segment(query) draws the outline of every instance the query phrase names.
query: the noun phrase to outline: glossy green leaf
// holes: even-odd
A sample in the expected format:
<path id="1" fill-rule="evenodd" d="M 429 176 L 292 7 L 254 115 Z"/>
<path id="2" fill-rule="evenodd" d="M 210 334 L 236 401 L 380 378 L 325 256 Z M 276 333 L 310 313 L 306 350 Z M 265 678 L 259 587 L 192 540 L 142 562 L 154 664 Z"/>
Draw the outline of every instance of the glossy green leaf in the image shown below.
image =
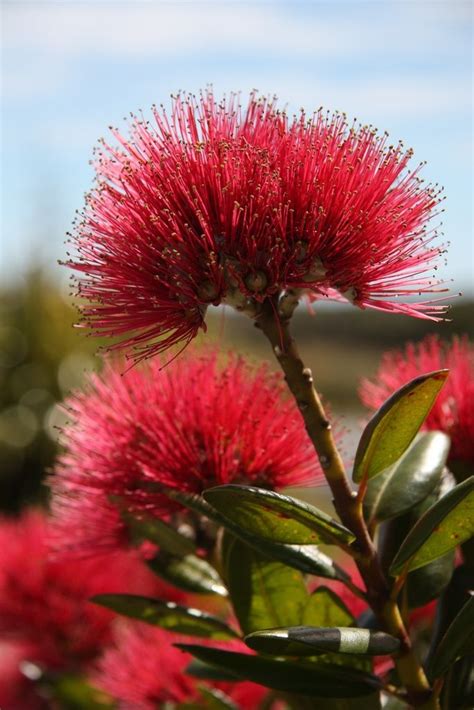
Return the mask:
<path id="1" fill-rule="evenodd" d="M 186 674 L 203 680 L 222 681 L 234 682 L 238 679 L 236 675 L 225 670 L 201 661 L 197 659 L 193 659 L 186 669 Z"/>
<path id="2" fill-rule="evenodd" d="M 456 567 L 452 575 L 451 580 L 439 599 L 436 608 L 430 647 L 426 661 L 427 668 L 430 667 L 434 654 L 446 632 L 455 617 L 471 597 L 471 593 L 474 588 L 474 569 L 463 564 Z"/>
<path id="3" fill-rule="evenodd" d="M 308 598 L 301 619 L 302 624 L 310 626 L 318 626 L 322 627 L 339 626 L 343 627 L 352 625 L 355 621 L 353 616 L 346 606 L 334 591 L 324 586 L 319 586 Z"/>
<path id="4" fill-rule="evenodd" d="M 379 529 L 378 545 L 379 556 L 384 572 L 388 574 L 392 562 L 400 547 L 400 543 L 405 539 L 418 520 L 442 497 L 452 490 L 456 484 L 454 478 L 445 467 L 438 484 L 424 500 L 419 503 L 411 510 L 395 518 L 382 522 Z"/>
<path id="5" fill-rule="evenodd" d="M 278 560 L 291 567 L 307 574 L 329 579 L 336 579 L 340 581 L 344 581 L 348 579 L 349 575 L 327 555 L 319 550 L 318 547 L 310 545 L 294 545 L 272 542 L 261 539 L 256 540 L 255 536 L 240 532 L 235 534 L 242 540 L 270 558 Z"/>
<path id="6" fill-rule="evenodd" d="M 189 538 L 184 536 L 173 527 L 161 519 L 144 515 L 140 516 L 134 516 L 126 511 L 122 511 L 121 515 L 129 530 L 132 535 L 137 541 L 148 540 L 158 545 L 160 549 L 176 556 L 182 556 L 194 553 L 196 549 L 195 543 Z"/>
<path id="7" fill-rule="evenodd" d="M 327 555 L 322 552 L 314 545 L 289 544 L 279 543 L 258 537 L 222 515 L 199 495 L 168 489 L 163 491 L 174 500 L 194 511 L 207 517 L 212 521 L 224 527 L 245 542 L 261 553 L 307 574 L 344 581 L 350 576 Z"/>
<path id="8" fill-rule="evenodd" d="M 347 627 L 355 624 L 355 619 L 344 603 L 335 592 L 324 586 L 320 586 L 309 596 L 301 621 L 302 625 L 320 627 Z M 355 667 L 365 671 L 371 671 L 372 667 L 371 660 L 366 657 L 345 655 L 329 652 L 321 653 L 312 660 L 316 663 L 329 663 Z"/>
<path id="9" fill-rule="evenodd" d="M 244 633 L 279 625 L 290 625 L 299 623 L 308 598 L 306 587 L 301 573 L 277 561 L 269 559 L 238 539 L 227 534 L 223 546 L 223 558 L 224 572 L 235 614 Z"/>
<path id="10" fill-rule="evenodd" d="M 445 710 L 449 710 L 454 707 L 457 710 L 472 710 L 474 707 L 474 655 L 462 657 L 451 666 L 444 677 L 443 686 L 441 696 L 441 707 Z"/>
<path id="11" fill-rule="evenodd" d="M 205 594 L 217 594 L 221 596 L 227 596 L 227 591 L 220 578 L 216 570 L 206 561 L 194 555 L 187 555 L 182 558 L 159 554 L 148 562 L 148 566 L 156 573 L 164 579 L 179 588 L 189 592 Z"/>
<path id="12" fill-rule="evenodd" d="M 402 544 L 390 568 L 390 574 L 397 575 L 405 568 L 411 570 L 419 568 L 440 557 L 474 535 L 474 476 L 462 483 L 458 485 L 436 503 L 419 519 Z"/>
<path id="13" fill-rule="evenodd" d="M 425 664 L 428 672 L 432 665 L 434 657 L 448 629 L 459 612 L 472 597 L 472 591 L 474 587 L 474 569 L 463 563 L 455 569 L 449 584 L 442 594 L 437 604 L 430 649 Z M 441 697 L 441 707 L 445 710 L 453 708 L 461 710 L 471 710 L 474 706 L 474 653 L 463 657 L 452 664 L 444 675 L 443 687 Z"/>
<path id="14" fill-rule="evenodd" d="M 205 491 L 203 496 L 223 517 L 236 524 L 248 534 L 274 542 L 287 544 L 312 545 L 319 543 L 348 545 L 354 540 L 354 536 L 349 530 L 317 508 L 299 500 L 260 488 L 236 485 L 231 484 L 217 487 Z"/>
<path id="15" fill-rule="evenodd" d="M 421 607 L 433 600 L 438 598 L 450 581 L 454 569 L 455 557 L 455 551 L 453 549 L 444 555 L 424 566 L 414 570 L 409 573 L 406 583 L 407 602 L 410 609 Z"/>
<path id="16" fill-rule="evenodd" d="M 400 545 L 400 541 L 404 539 L 420 517 L 445 494 L 455 486 L 455 480 L 445 468 L 436 487 L 419 503 L 411 510 L 397 517 L 382 523 L 379 533 L 379 556 L 383 569 L 387 573 Z M 403 594 L 407 595 L 406 599 L 410 609 L 422 606 L 432 600 L 438 598 L 451 579 L 453 568 L 455 551 L 451 550 L 444 555 L 421 567 L 410 572 L 405 583 Z"/>
<path id="17" fill-rule="evenodd" d="M 309 596 L 301 621 L 302 625 L 318 627 L 346 627 L 355 625 L 355 619 L 344 603 L 335 592 L 324 586 L 320 586 Z M 351 656 L 330 652 L 321 652 L 313 661 L 317 663 L 327 663 L 349 665 L 367 671 L 371 671 L 372 663 L 367 657 Z"/>
<path id="18" fill-rule="evenodd" d="M 205 516 L 215 523 L 224 527 L 245 542 L 255 548 L 259 552 L 305 573 L 342 581 L 349 579 L 347 573 L 314 545 L 278 543 L 268 539 L 261 538 L 225 517 L 209 504 L 200 496 L 170 489 L 162 491 L 174 500 L 194 511 Z"/>
<path id="19" fill-rule="evenodd" d="M 406 450 L 415 437 L 434 403 L 439 392 L 445 382 L 448 375 L 448 370 L 441 370 L 420 376 L 405 385 L 391 396 L 374 415 L 364 430 L 356 453 L 353 472 L 353 480 L 359 483 L 364 477 L 369 479 L 383 471 L 396 462 Z"/>
<path id="20" fill-rule="evenodd" d="M 420 435 L 399 460 L 386 471 L 370 480 L 364 500 L 364 516 L 371 522 L 375 520 L 382 521 L 401 515 L 414 507 L 428 496 L 438 483 L 446 461 L 450 445 L 450 439 L 443 432 L 428 432 Z"/>
<path id="21" fill-rule="evenodd" d="M 146 597 L 127 594 L 102 594 L 94 596 L 91 600 L 120 614 L 179 633 L 215 639 L 231 639 L 238 638 L 238 634 L 216 617 L 196 609 L 180 606 L 172 602 L 166 602 Z"/>
<path id="22" fill-rule="evenodd" d="M 201 515 L 205 516 L 210 520 L 220 525 L 223 525 L 223 518 L 217 510 L 207 503 L 201 495 L 171 488 L 160 486 L 158 488 L 159 492 L 167 496 L 171 499 L 189 509 Z"/>
<path id="23" fill-rule="evenodd" d="M 263 658 L 259 656 L 230 652 L 219 649 L 188 644 L 175 644 L 202 661 L 234 673 L 240 680 L 248 680 L 279 691 L 326 698 L 355 697 L 369 694 L 380 687 L 380 680 L 371 674 L 339 666 L 319 665 L 299 663 Z"/>
<path id="24" fill-rule="evenodd" d="M 458 659 L 466 655 L 474 654 L 474 593 L 461 609 L 448 628 L 431 659 L 429 673 L 431 678 L 436 678 L 444 674 L 451 664 L 452 664 Z"/>
<path id="25" fill-rule="evenodd" d="M 320 653 L 333 653 L 369 656 L 394 654 L 399 648 L 399 640 L 385 633 L 362 628 L 348 627 L 327 627 L 297 626 L 295 627 L 269 629 L 252 633 L 246 636 L 245 641 L 249 647 L 261 653 L 273 655 L 310 656 Z"/>

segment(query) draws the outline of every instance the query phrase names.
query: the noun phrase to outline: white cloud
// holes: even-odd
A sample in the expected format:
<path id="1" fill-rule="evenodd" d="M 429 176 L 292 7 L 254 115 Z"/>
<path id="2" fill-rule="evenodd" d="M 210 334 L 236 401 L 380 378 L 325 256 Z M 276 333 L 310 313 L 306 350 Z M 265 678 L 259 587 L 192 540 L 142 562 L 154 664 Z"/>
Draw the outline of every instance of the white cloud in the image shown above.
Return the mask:
<path id="1" fill-rule="evenodd" d="M 331 4 L 315 2 L 310 3 L 248 2 L 232 2 L 197 0 L 193 2 L 159 2 L 69 2 L 23 3 L 19 0 L 5 4 L 5 48 L 35 49 L 64 56 L 84 52 L 141 57 L 219 51 L 244 51 L 287 53 L 312 56 L 329 55 L 345 56 L 354 50 L 366 55 L 374 51 L 423 52 L 423 47 L 439 40 L 438 49 L 443 52 L 448 37 L 446 19 L 436 8 L 443 8 L 445 3 L 414 0 L 408 3 L 361 2 L 348 0 Z"/>
<path id="2" fill-rule="evenodd" d="M 187 3 L 117 3 L 69 4 L 65 2 L 33 5 L 17 3 L 6 7 L 6 48 L 29 48 L 65 55 L 88 51 L 123 56 L 171 55 L 200 52 L 255 49 L 259 51 L 274 50 L 278 52 L 317 53 L 336 53 L 358 42 L 356 37 L 351 41 L 350 27 L 335 27 L 333 23 L 322 20 L 308 22 L 276 6 L 241 3 L 226 4 L 205 2 Z"/>
<path id="3" fill-rule="evenodd" d="M 228 87 L 247 87 L 249 74 L 247 58 L 254 60 L 251 82 L 266 91 L 277 90 L 294 105 L 308 105 L 308 96 L 313 92 L 317 102 L 332 106 L 346 107 L 349 112 L 367 113 L 367 107 L 376 103 L 382 111 L 406 114 L 437 109 L 448 112 L 465 105 L 468 88 L 462 88 L 462 77 L 448 75 L 437 84 L 433 59 L 456 51 L 466 3 L 456 1 L 364 2 L 357 0 L 335 0 L 331 5 L 318 2 L 301 3 L 204 1 L 182 2 L 100 0 L 88 1 L 33 2 L 4 2 L 3 57 L 3 96 L 12 100 L 59 94 L 74 67 L 90 58 L 101 66 L 108 60 L 130 63 L 153 59 L 158 73 L 174 76 L 187 87 L 199 72 L 218 84 L 224 72 Z M 422 58 L 421 69 L 407 80 L 393 76 L 397 71 L 395 62 L 401 60 L 408 64 L 411 58 Z M 320 81 L 326 67 L 343 60 L 336 82 Z M 348 81 L 354 76 L 352 62 L 365 62 L 361 86 Z M 380 63 L 386 67 L 383 79 L 371 80 Z M 188 61 L 186 69 L 175 71 L 175 59 Z M 289 63 L 294 74 L 285 78 L 280 70 Z M 275 60 L 273 71 L 263 71 L 269 57 Z M 308 82 L 309 70 L 313 72 L 314 82 Z M 293 68 L 302 66 L 302 76 Z M 216 56 L 222 56 L 222 62 L 216 62 Z M 446 60 L 447 70 L 453 64 Z"/>

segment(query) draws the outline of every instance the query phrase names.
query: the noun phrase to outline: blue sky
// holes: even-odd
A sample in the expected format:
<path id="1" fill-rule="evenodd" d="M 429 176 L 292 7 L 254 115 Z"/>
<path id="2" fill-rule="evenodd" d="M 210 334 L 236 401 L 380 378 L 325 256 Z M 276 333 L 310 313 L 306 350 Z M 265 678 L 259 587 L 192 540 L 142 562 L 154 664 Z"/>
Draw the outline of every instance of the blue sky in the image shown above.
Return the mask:
<path id="1" fill-rule="evenodd" d="M 473 192 L 472 127 L 472 3 L 459 0 L 341 0 L 304 2 L 182 1 L 114 2 L 110 0 L 49 2 L 12 0 L 2 2 L 2 235 L 0 276 L 15 279 L 34 259 L 40 258 L 59 274 L 54 261 L 64 255 L 64 235 L 91 184 L 92 172 L 88 163 L 96 140 L 107 132 L 108 124 L 120 125 L 127 113 L 166 101 L 177 89 L 196 90 L 212 82 L 217 93 L 257 88 L 263 93 L 276 94 L 291 111 L 303 106 L 309 111 L 322 105 L 345 112 L 390 133 L 391 137 L 415 149 L 415 161 L 428 160 L 423 177 L 445 186 L 446 199 L 443 230 L 451 245 L 441 276 L 455 279 L 455 290 L 473 291 L 474 269 L 472 204 Z"/>

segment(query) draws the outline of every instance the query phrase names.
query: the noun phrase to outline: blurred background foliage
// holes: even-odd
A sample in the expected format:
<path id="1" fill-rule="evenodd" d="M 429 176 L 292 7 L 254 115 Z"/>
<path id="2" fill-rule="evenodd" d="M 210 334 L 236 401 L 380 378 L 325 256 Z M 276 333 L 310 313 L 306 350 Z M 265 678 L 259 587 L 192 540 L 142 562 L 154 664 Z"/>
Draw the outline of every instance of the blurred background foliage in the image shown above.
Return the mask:
<path id="1" fill-rule="evenodd" d="M 59 430 L 66 417 L 59 403 L 73 389 L 81 385 L 85 372 L 100 368 L 101 360 L 96 354 L 102 341 L 85 337 L 85 332 L 73 327 L 78 318 L 71 299 L 49 273 L 36 268 L 10 286 L 0 290 L 0 506 L 3 511 L 16 512 L 27 503 L 45 501 L 48 495 L 44 480 L 53 463 L 58 445 Z M 373 375 L 384 349 L 401 346 L 406 340 L 419 340 L 429 332 L 438 332 L 441 337 L 448 338 L 455 333 L 467 333 L 473 338 L 472 301 L 454 299 L 449 321 L 441 324 L 322 303 L 314 315 L 302 306 L 295 316 L 294 331 L 306 362 L 314 371 L 318 385 L 333 413 L 347 430 L 346 453 L 349 459 L 363 414 L 357 399 L 357 387 L 361 377 Z M 267 358 L 269 347 L 248 319 L 223 310 L 211 309 L 207 315 L 208 332 L 198 338 L 201 344 L 217 343 L 220 348 L 236 351 L 255 361 Z M 171 366 L 179 367 L 179 358 Z"/>

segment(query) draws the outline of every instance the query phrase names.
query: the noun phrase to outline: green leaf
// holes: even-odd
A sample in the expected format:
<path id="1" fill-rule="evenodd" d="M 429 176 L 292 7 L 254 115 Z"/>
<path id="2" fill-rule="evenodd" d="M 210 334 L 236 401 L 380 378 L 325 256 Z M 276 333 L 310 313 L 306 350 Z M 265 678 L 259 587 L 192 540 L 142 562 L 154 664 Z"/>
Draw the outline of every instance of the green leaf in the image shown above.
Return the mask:
<path id="1" fill-rule="evenodd" d="M 465 564 L 461 564 L 455 568 L 449 583 L 439 599 L 436 607 L 431 644 L 426 662 L 427 667 L 429 668 L 434 654 L 451 623 L 464 605 L 471 597 L 471 592 L 474 588 L 474 570 Z"/>
<path id="2" fill-rule="evenodd" d="M 127 594 L 103 594 L 94 596 L 91 600 L 120 614 L 179 633 L 195 636 L 217 639 L 238 639 L 239 635 L 218 618 L 196 609 L 183 607 L 171 602 L 166 602 L 146 597 Z"/>
<path id="3" fill-rule="evenodd" d="M 158 545 L 160 549 L 165 551 L 175 556 L 183 556 L 194 553 L 196 549 L 195 543 L 189 538 L 183 535 L 170 525 L 159 518 L 143 515 L 139 517 L 132 515 L 127 511 L 122 511 L 121 516 L 128 528 L 134 538 L 139 541 L 148 540 Z"/>
<path id="4" fill-rule="evenodd" d="M 148 566 L 156 573 L 164 579 L 179 588 L 193 593 L 212 594 L 217 594 L 221 596 L 227 596 L 227 591 L 215 569 L 209 563 L 195 555 L 187 555 L 182 558 L 159 554 L 148 562 Z"/>
<path id="5" fill-rule="evenodd" d="M 259 539 L 256 545 L 254 536 L 247 536 L 239 534 L 238 536 L 245 542 L 251 545 L 270 558 L 276 559 L 291 567 L 299 570 L 305 573 L 324 578 L 345 581 L 349 579 L 349 575 L 327 555 L 319 550 L 316 546 L 306 545 L 294 545 L 270 542 Z"/>
<path id="6" fill-rule="evenodd" d="M 201 495 L 165 487 L 161 485 L 157 487 L 157 491 L 195 512 L 206 516 L 211 520 L 219 524 L 222 524 L 222 516 L 211 506 L 207 503 Z M 155 490 L 154 486 L 151 490 Z"/>
<path id="7" fill-rule="evenodd" d="M 453 572 L 455 559 L 455 551 L 451 549 L 448 553 L 424 566 L 410 572 L 406 582 L 408 607 L 412 609 L 423 606 L 434 599 L 438 598 L 449 583 Z"/>
<path id="8" fill-rule="evenodd" d="M 445 710 L 449 710 L 453 708 L 457 710 L 472 710 L 474 707 L 474 655 L 462 657 L 452 666 L 445 675 L 441 697 L 441 707 Z"/>
<path id="9" fill-rule="evenodd" d="M 448 370 L 441 370 L 420 376 L 408 383 L 392 395 L 375 414 L 366 427 L 361 437 L 355 458 L 353 474 L 353 481 L 358 482 L 365 478 L 369 479 L 377 475 L 397 461 L 408 447 L 416 435 L 432 407 L 440 390 L 444 384 L 448 375 Z"/>
<path id="10" fill-rule="evenodd" d="M 236 675 L 225 670 L 221 669 L 209 664 L 198 660 L 199 659 L 193 659 L 186 669 L 187 674 L 200 679 L 215 681 L 223 681 L 236 682 L 238 679 Z"/>
<path id="11" fill-rule="evenodd" d="M 438 558 L 468 539 L 474 534 L 474 476 L 451 490 L 436 503 L 419 519 L 402 544 L 390 568 L 390 574 L 395 577 L 405 568 L 412 570 L 421 567 Z"/>
<path id="12" fill-rule="evenodd" d="M 404 539 L 417 521 L 443 495 L 453 488 L 455 484 L 455 480 L 445 468 L 439 481 L 435 488 L 419 503 L 411 510 L 397 517 L 382 523 L 379 536 L 379 556 L 384 572 L 387 572 L 400 546 L 400 540 Z M 455 550 L 451 550 L 446 554 L 424 566 L 410 572 L 405 583 L 404 591 L 407 595 L 408 608 L 412 609 L 421 606 L 438 597 L 449 582 L 452 576 Z"/>
<path id="13" fill-rule="evenodd" d="M 227 534 L 223 542 L 223 563 L 230 596 L 235 612 L 242 630 L 246 633 L 271 626 L 299 624 L 308 596 L 303 578 L 300 572 L 274 560 L 270 560 L 238 539 Z"/>
<path id="14" fill-rule="evenodd" d="M 89 684 L 83 677 L 66 674 L 57 677 L 51 684 L 50 689 L 55 701 L 59 703 L 59 707 L 69 710 L 111 710 L 116 707 L 115 703 L 112 698 L 103 691 Z"/>
<path id="15" fill-rule="evenodd" d="M 239 710 L 239 707 L 222 691 L 216 688 L 208 688 L 201 685 L 199 689 L 202 696 L 203 703 L 196 704 L 196 710 Z"/>
<path id="16" fill-rule="evenodd" d="M 354 536 L 349 530 L 317 508 L 297 499 L 260 488 L 229 484 L 216 487 L 203 492 L 204 498 L 226 519 L 239 526 L 247 535 L 251 534 L 262 539 L 285 544 L 313 545 L 319 543 L 347 545 L 354 541 Z"/>
<path id="17" fill-rule="evenodd" d="M 370 480 L 364 500 L 364 515 L 369 522 L 386 520 L 400 515 L 415 507 L 418 503 L 426 498 L 437 485 L 446 462 L 450 444 L 450 439 L 443 432 L 428 432 L 420 435 L 399 460 L 395 464 L 382 474 Z"/>
<path id="18" fill-rule="evenodd" d="M 213 648 L 187 644 L 175 644 L 180 648 L 202 661 L 233 673 L 242 680 L 248 680 L 279 691 L 326 698 L 353 697 L 371 694 L 374 689 L 380 688 L 380 680 L 371 674 L 339 666 L 306 664 L 263 658 L 258 656 L 231 652 Z"/>
<path id="19" fill-rule="evenodd" d="M 320 586 L 309 596 L 305 607 L 301 621 L 303 625 L 324 627 L 335 626 L 348 626 L 353 624 L 355 620 L 353 616 L 342 601 L 335 592 L 324 586 Z"/>
<path id="20" fill-rule="evenodd" d="M 327 627 L 297 626 L 286 628 L 278 628 L 255 632 L 246 636 L 245 641 L 249 647 L 261 653 L 276 655 L 311 656 L 320 653 L 333 653 L 369 656 L 394 654 L 399 648 L 399 640 L 383 632 L 360 628 L 350 627 Z"/>
<path id="21" fill-rule="evenodd" d="M 472 595 L 456 616 L 448 628 L 431 659 L 429 670 L 430 677 L 434 679 L 444 674 L 451 664 L 460 658 L 474 653 L 474 595 Z"/>
<path id="22" fill-rule="evenodd" d="M 170 489 L 161 491 L 191 510 L 207 517 L 212 521 L 224 527 L 242 540 L 270 558 L 279 560 L 285 564 L 306 573 L 331 579 L 336 579 L 343 581 L 349 579 L 349 575 L 327 555 L 322 553 L 315 545 L 283 544 L 257 537 L 251 532 L 247 531 L 223 516 L 200 496 Z"/>
<path id="23" fill-rule="evenodd" d="M 474 587 L 474 569 L 464 564 L 455 569 L 449 584 L 441 596 L 437 604 L 430 649 L 425 663 L 427 670 L 431 668 L 434 656 L 444 635 L 458 613 L 471 598 Z M 443 687 L 441 697 L 441 707 L 445 710 L 453 708 L 461 710 L 471 710 L 474 706 L 474 655 L 462 657 L 452 665 L 444 676 Z"/>
<path id="24" fill-rule="evenodd" d="M 341 599 L 329 588 L 320 585 L 311 595 L 308 599 L 301 622 L 304 625 L 318 627 L 347 627 L 355 624 L 355 619 Z M 328 663 L 348 665 L 370 672 L 372 666 L 371 660 L 366 657 L 344 655 L 325 651 L 312 660 L 318 663 Z"/>

